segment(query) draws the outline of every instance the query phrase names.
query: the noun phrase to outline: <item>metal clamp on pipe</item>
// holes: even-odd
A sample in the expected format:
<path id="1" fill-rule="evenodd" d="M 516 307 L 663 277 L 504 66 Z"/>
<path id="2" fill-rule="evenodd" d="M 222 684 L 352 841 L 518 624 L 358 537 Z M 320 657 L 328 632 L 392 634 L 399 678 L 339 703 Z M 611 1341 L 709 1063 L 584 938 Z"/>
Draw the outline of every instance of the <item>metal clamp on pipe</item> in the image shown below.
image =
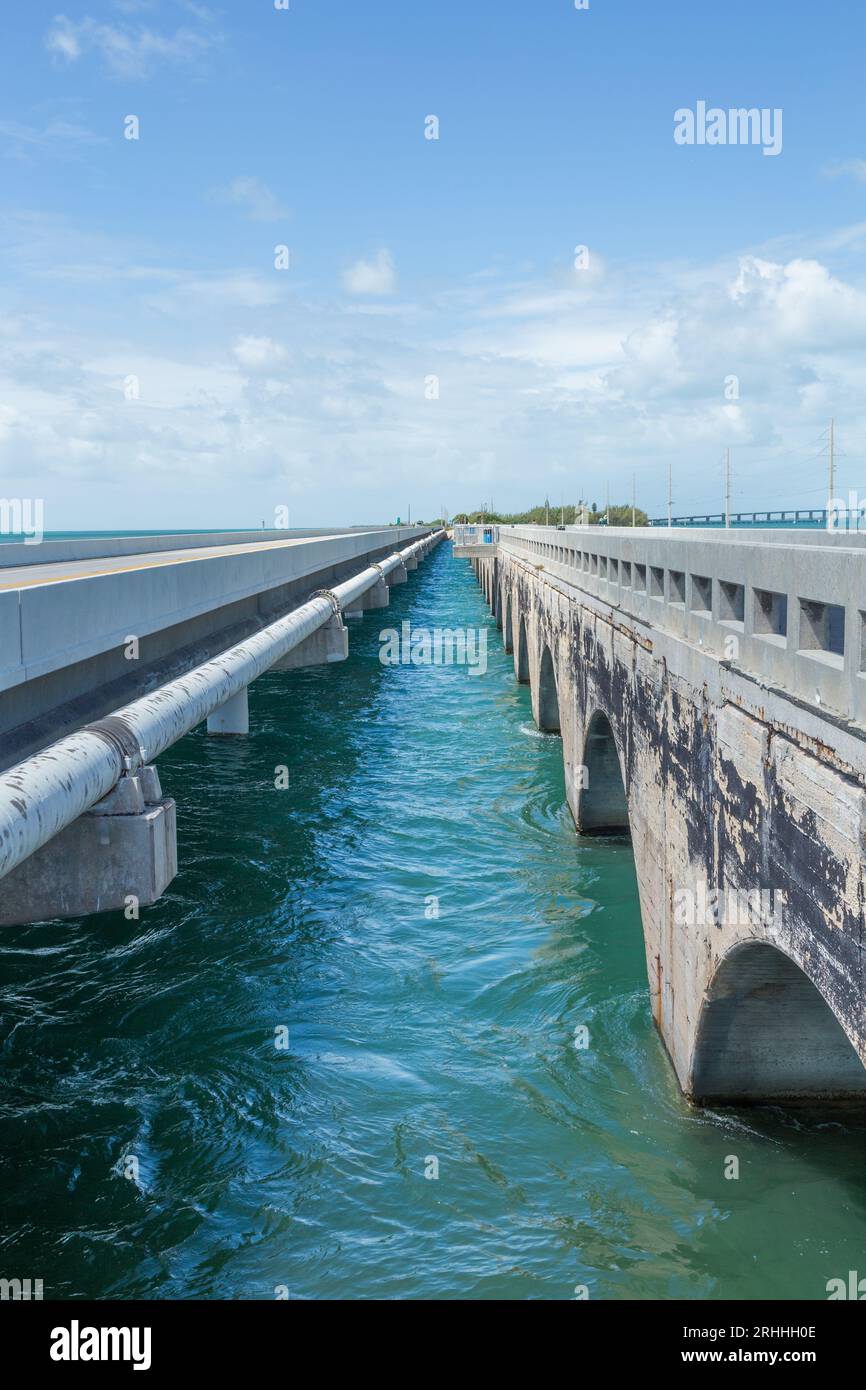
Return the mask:
<path id="1" fill-rule="evenodd" d="M 84 730 L 105 740 L 111 748 L 120 754 L 125 772 L 133 774 L 146 760 L 145 750 L 141 746 L 136 735 L 124 720 L 116 715 L 111 715 L 86 725 Z"/>
<path id="2" fill-rule="evenodd" d="M 342 609 L 339 598 L 333 590 L 327 589 L 319 589 L 310 594 L 308 601 L 320 597 L 326 598 L 331 604 L 334 611 L 334 616 L 338 618 L 342 616 Z"/>

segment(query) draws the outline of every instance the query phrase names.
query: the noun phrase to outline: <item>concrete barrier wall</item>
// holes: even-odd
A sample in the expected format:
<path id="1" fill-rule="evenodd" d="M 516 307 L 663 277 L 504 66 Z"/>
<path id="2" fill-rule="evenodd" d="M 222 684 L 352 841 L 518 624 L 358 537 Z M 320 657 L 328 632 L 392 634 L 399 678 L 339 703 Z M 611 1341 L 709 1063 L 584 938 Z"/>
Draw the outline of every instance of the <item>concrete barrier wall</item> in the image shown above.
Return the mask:
<path id="1" fill-rule="evenodd" d="M 279 543 L 251 550 L 229 550 L 224 554 L 37 585 L 6 593 L 20 608 L 18 659 L 0 666 L 0 689 L 44 675 L 122 645 L 128 636 L 140 637 L 333 568 L 362 562 L 368 555 L 405 546 L 430 528 L 395 528 L 332 535 L 289 543 L 283 534 Z"/>
<path id="2" fill-rule="evenodd" d="M 335 528 L 283 529 L 124 536 L 102 536 L 61 539 L 45 539 L 36 544 L 13 541 L 0 541 L 0 570 L 8 568 L 158 552 L 246 544 L 358 532 L 379 529 L 374 527 Z M 404 531 L 408 528 L 391 528 Z"/>
<path id="3" fill-rule="evenodd" d="M 19 606 L 19 593 L 14 590 L 0 592 L 0 689 L 6 688 L 21 681 L 24 677 L 22 661 L 21 624 Z"/>
<path id="4" fill-rule="evenodd" d="M 592 527 L 586 528 L 500 527 L 498 548 L 613 604 L 625 614 L 702 647 L 823 710 L 866 723 L 866 537 L 842 533 L 741 532 L 737 534 Z M 786 610 L 785 632 L 773 631 L 773 616 L 762 609 L 763 596 L 781 596 Z M 742 616 L 732 615 L 731 602 L 742 603 Z"/>

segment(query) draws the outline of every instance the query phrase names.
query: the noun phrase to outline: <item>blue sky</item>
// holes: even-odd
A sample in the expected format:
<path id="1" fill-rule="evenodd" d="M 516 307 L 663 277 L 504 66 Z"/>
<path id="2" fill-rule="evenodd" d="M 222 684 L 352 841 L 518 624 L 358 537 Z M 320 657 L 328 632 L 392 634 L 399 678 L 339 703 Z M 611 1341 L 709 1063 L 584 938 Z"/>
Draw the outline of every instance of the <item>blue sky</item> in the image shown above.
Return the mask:
<path id="1" fill-rule="evenodd" d="M 658 515 L 672 465 L 676 511 L 720 508 L 722 451 L 733 449 L 735 506 L 822 505 L 826 492 L 822 437 L 833 414 L 841 448 L 838 492 L 859 487 L 866 427 L 863 380 L 866 333 L 866 154 L 862 94 L 866 8 L 854 2 L 703 5 L 604 0 L 473 1 L 291 0 L 288 13 L 263 0 L 216 5 L 180 0 L 57 1 L 4 10 L 0 92 L 0 493 L 44 498 L 48 528 L 258 525 L 287 504 L 293 524 L 357 523 L 489 503 L 511 510 L 537 501 L 630 495 Z M 673 141 L 674 113 L 704 100 L 711 106 L 782 109 L 783 144 L 776 157 L 753 145 L 682 146 Z M 274 269 L 274 246 L 289 246 L 290 269 Z M 426 116 L 439 117 L 439 140 L 424 140 Z M 138 116 L 140 139 L 124 139 L 126 116 Z M 575 268 L 575 246 L 588 246 L 587 265 Z"/>

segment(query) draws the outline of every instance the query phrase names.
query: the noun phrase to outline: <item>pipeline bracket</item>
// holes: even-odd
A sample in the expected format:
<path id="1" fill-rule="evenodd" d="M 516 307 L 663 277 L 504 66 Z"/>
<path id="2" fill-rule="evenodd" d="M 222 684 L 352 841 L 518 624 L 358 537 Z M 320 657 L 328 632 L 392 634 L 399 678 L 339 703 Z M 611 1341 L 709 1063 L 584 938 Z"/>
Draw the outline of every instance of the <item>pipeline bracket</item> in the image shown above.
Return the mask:
<path id="1" fill-rule="evenodd" d="M 100 737 L 120 755 L 124 770 L 128 773 L 133 773 L 147 761 L 145 749 L 141 747 L 136 736 L 122 718 L 117 715 L 110 715 L 85 726 L 85 731 Z"/>
<path id="2" fill-rule="evenodd" d="M 318 597 L 326 598 L 331 604 L 333 609 L 334 617 L 342 619 L 342 608 L 339 600 L 337 596 L 332 590 L 323 588 L 315 591 L 309 595 L 308 601 Z"/>

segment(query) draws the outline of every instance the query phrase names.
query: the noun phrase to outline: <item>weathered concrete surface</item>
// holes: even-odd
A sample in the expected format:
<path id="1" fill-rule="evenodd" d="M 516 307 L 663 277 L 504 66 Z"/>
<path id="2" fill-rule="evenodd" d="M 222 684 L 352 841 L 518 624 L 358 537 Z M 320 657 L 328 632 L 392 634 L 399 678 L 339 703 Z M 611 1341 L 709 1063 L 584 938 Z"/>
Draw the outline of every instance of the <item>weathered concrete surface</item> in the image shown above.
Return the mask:
<path id="1" fill-rule="evenodd" d="M 866 1008 L 864 1004 L 864 834 L 866 830 L 866 743 L 863 730 L 815 711 L 782 690 L 773 690 L 687 637 L 664 632 L 526 558 L 503 539 L 493 554 L 470 559 L 491 607 L 505 615 L 517 676 L 525 660 L 536 722 L 552 726 L 543 668 L 555 679 L 568 802 L 579 831 L 629 826 L 634 848 L 653 1015 L 685 1093 L 698 1099 L 735 1101 L 848 1098 L 866 1095 Z M 712 890 L 723 892 L 718 912 L 713 910 Z"/>
<path id="2" fill-rule="evenodd" d="M 83 916 L 105 911 L 124 910 L 137 916 L 139 908 L 156 903 L 177 872 L 176 809 L 174 799 L 160 797 L 158 778 L 155 782 L 156 800 L 152 801 L 145 781 L 155 778 L 155 769 L 145 769 L 153 778 L 130 777 L 124 780 L 128 785 L 119 799 L 115 792 L 94 810 L 82 816 L 5 877 L 0 902 L 0 925 L 15 925 L 26 922 Z M 130 808 L 116 813 L 104 808 L 111 802 Z"/>

